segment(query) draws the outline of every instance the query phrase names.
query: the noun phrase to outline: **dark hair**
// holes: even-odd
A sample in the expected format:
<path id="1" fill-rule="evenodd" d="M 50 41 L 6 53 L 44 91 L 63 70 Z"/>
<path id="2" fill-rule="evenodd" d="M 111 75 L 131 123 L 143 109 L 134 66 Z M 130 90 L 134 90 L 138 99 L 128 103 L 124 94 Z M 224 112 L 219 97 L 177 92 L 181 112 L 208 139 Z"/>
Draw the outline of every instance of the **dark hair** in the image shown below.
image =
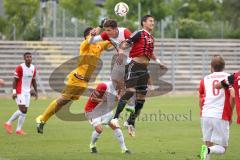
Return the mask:
<path id="1" fill-rule="evenodd" d="M 215 73 L 216 72 L 220 72 L 224 70 L 225 66 L 225 62 L 223 58 L 219 55 L 214 55 L 211 62 L 211 66 Z"/>
<path id="2" fill-rule="evenodd" d="M 115 20 L 109 19 L 110 20 L 106 20 L 103 25 L 103 27 L 109 27 L 113 28 L 113 29 L 118 27 L 117 22 Z"/>
<path id="3" fill-rule="evenodd" d="M 23 56 L 24 56 L 24 57 L 28 55 L 33 55 L 29 52 L 25 52 Z"/>
<path id="4" fill-rule="evenodd" d="M 146 22 L 148 18 L 151 18 L 149 17 L 154 18 L 152 15 L 146 15 L 142 17 L 141 20 L 141 25 L 143 28 L 143 22 Z"/>
<path id="5" fill-rule="evenodd" d="M 84 31 L 84 38 L 87 39 L 85 38 L 89 35 L 90 31 L 94 28 L 91 27 L 87 27 Z"/>

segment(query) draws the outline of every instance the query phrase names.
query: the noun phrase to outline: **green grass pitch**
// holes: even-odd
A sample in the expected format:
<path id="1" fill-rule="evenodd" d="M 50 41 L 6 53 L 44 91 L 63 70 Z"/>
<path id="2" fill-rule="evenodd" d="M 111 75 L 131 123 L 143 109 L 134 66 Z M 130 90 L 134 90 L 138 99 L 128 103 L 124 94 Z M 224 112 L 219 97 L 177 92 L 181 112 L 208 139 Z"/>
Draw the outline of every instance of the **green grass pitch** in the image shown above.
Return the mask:
<path id="1" fill-rule="evenodd" d="M 105 128 L 103 133 L 97 144 L 99 153 L 95 155 L 89 154 L 89 142 L 92 128 L 87 121 L 81 122 L 66 122 L 61 120 L 54 116 L 48 123 L 45 128 L 45 132 L 42 136 L 36 133 L 35 124 L 35 117 L 41 113 L 51 100 L 49 99 L 36 101 L 32 100 L 24 126 L 25 131 L 28 133 L 26 136 L 8 135 L 2 127 L 5 122 L 17 108 L 15 102 L 10 99 L 0 99 L 0 121 L 1 125 L 0 134 L 0 160 L 57 160 L 120 160 L 198 160 L 201 144 L 202 146 L 199 113 L 198 100 L 196 96 L 161 96 L 147 99 L 139 120 L 137 123 L 136 137 L 132 138 L 127 134 L 127 130 L 123 130 L 125 136 L 125 140 L 128 147 L 133 153 L 130 155 L 123 155 L 113 133 L 109 128 Z M 212 156 L 211 160 L 239 160 L 240 134 L 240 127 L 235 124 L 235 116 L 230 132 L 230 144 L 226 154 L 223 156 Z M 81 99 L 73 104 L 71 111 L 75 113 L 82 112 L 84 103 L 87 99 Z M 16 120 L 13 126 L 16 126 Z M 125 113 L 122 113 L 124 118 Z M 165 115 L 165 121 L 163 113 Z"/>

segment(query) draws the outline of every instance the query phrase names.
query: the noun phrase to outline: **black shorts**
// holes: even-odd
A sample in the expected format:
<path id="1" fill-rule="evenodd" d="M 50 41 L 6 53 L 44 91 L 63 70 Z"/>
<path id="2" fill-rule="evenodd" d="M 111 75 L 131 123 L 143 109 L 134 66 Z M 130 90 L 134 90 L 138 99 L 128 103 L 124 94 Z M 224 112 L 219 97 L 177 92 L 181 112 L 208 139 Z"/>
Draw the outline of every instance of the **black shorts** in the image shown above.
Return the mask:
<path id="1" fill-rule="evenodd" d="M 135 88 L 137 93 L 141 92 L 139 93 L 146 94 L 147 92 L 147 86 L 149 78 L 149 74 L 148 72 L 147 65 L 139 63 L 136 62 L 132 60 L 129 64 L 125 66 L 125 82 L 126 88 Z"/>

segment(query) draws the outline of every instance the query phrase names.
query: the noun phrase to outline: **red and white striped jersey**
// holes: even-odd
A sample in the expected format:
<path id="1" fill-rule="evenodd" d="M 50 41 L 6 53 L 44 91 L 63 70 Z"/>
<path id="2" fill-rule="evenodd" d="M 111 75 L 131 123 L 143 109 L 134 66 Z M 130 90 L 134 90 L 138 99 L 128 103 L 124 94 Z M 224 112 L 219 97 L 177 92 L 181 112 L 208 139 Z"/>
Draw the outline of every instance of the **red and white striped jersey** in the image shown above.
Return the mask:
<path id="1" fill-rule="evenodd" d="M 32 82 L 33 78 L 34 80 L 36 76 L 36 70 L 35 66 L 31 64 L 30 67 L 27 67 L 25 63 L 23 63 L 16 67 L 16 69 L 14 75 L 14 77 L 18 79 L 17 82 L 16 86 L 16 90 L 17 94 L 28 93 L 30 93 Z"/>
<path id="2" fill-rule="evenodd" d="M 230 103 L 230 93 L 229 89 L 215 89 L 214 85 L 221 81 L 229 76 L 229 74 L 224 72 L 215 72 L 206 76 L 200 81 L 199 92 L 200 104 L 201 116 L 204 117 L 209 117 L 221 119 L 225 120 L 230 121 L 232 117 L 232 109 Z"/>

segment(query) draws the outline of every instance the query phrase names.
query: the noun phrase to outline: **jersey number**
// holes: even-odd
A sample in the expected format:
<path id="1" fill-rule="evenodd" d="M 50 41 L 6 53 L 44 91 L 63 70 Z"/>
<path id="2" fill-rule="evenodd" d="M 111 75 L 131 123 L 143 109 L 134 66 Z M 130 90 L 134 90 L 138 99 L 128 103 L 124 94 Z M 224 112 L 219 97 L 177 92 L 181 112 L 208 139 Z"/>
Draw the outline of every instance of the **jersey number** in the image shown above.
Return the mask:
<path id="1" fill-rule="evenodd" d="M 220 89 L 216 89 L 215 87 L 215 83 L 216 84 L 220 82 L 218 80 L 214 80 L 212 86 L 213 95 L 216 96 L 218 96 L 220 92 Z"/>

